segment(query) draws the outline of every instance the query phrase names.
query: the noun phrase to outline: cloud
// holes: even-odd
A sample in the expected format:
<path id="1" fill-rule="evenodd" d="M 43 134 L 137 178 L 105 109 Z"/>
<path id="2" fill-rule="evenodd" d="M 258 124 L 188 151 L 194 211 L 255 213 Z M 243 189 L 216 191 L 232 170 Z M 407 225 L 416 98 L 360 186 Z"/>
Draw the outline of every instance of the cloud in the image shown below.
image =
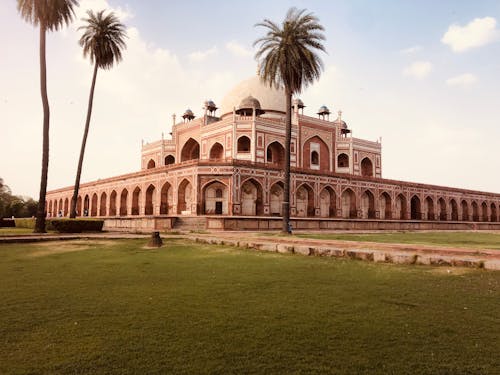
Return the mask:
<path id="1" fill-rule="evenodd" d="M 412 55 L 422 50 L 423 49 L 422 46 L 417 45 L 415 46 L 414 46 L 400 50 L 400 53 L 406 55 Z"/>
<path id="2" fill-rule="evenodd" d="M 225 44 L 226 49 L 236 56 L 241 57 L 250 57 L 254 54 L 252 50 L 246 48 L 238 43 L 234 41 L 231 41 Z"/>
<path id="3" fill-rule="evenodd" d="M 470 73 L 466 73 L 461 75 L 450 78 L 446 80 L 446 84 L 450 86 L 468 86 L 473 84 L 477 82 L 477 77 L 474 75 Z"/>
<path id="4" fill-rule="evenodd" d="M 486 17 L 482 18 L 476 18 L 464 26 L 453 24 L 451 25 L 443 36 L 441 42 L 449 46 L 455 52 L 463 52 L 469 49 L 483 46 L 494 42 L 500 40 L 500 31 L 496 27 L 496 19 L 492 17 Z"/>
<path id="5" fill-rule="evenodd" d="M 200 62 L 206 60 L 206 58 L 217 53 L 217 47 L 216 46 L 204 51 L 196 51 L 189 54 L 188 57 L 191 62 Z"/>
<path id="6" fill-rule="evenodd" d="M 432 65 L 430 62 L 426 61 L 417 61 L 408 66 L 403 70 L 403 74 L 406 76 L 411 76 L 418 79 L 422 79 L 429 75 L 432 70 Z"/>

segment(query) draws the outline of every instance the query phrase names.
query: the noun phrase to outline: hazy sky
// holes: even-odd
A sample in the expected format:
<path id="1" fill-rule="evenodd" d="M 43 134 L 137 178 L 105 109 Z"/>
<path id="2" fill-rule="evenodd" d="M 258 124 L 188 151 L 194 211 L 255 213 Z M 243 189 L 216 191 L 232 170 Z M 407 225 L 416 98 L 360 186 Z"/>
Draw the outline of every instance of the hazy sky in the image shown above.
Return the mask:
<path id="1" fill-rule="evenodd" d="M 313 115 L 323 103 L 333 111 L 342 110 L 344 119 L 357 137 L 373 140 L 382 137 L 383 177 L 418 182 L 496 192 L 500 192 L 500 1 L 404 1 L 400 0 L 386 1 L 244 1 L 82 0 L 77 11 L 77 21 L 63 31 L 49 34 L 47 41 L 48 87 L 51 110 L 49 189 L 73 185 L 85 118 L 92 68 L 83 58 L 77 42 L 80 33 L 76 30 L 87 9 L 114 9 L 128 27 L 128 47 L 122 63 L 110 71 L 99 71 L 82 178 L 84 182 L 140 170 L 141 140 L 154 141 L 170 131 L 172 112 L 179 116 L 188 107 L 199 115 L 205 98 L 220 103 L 225 93 L 240 81 L 255 74 L 256 66 L 252 42 L 264 32 L 253 25 L 265 18 L 280 22 L 290 6 L 307 9 L 317 15 L 325 28 L 327 54 L 323 56 L 325 70 L 320 81 L 300 95 L 307 107 L 304 113 Z M 0 171 L 0 175 L 16 194 L 38 197 L 41 161 L 42 109 L 39 88 L 38 31 L 18 17 L 15 1 L 0 0 Z"/>

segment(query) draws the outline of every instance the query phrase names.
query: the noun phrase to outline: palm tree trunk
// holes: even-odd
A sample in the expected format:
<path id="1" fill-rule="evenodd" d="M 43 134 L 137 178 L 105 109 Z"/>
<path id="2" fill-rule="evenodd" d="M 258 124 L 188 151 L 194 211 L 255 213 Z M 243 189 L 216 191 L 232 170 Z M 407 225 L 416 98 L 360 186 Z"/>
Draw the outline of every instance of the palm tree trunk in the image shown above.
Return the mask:
<path id="1" fill-rule="evenodd" d="M 71 203 L 70 218 L 76 218 L 76 206 L 78 197 L 80 181 L 84 155 L 89 128 L 92 110 L 93 100 L 98 67 L 97 63 L 95 63 L 94 71 L 93 76 L 89 97 L 87 114 L 84 133 L 83 136 L 77 171 L 74 188 L 74 191 Z"/>
<path id="2" fill-rule="evenodd" d="M 40 49 L 39 53 L 40 63 L 40 84 L 43 112 L 43 136 L 42 159 L 41 179 L 40 186 L 39 198 L 36 215 L 36 221 L 34 231 L 36 233 L 45 233 L 46 209 L 46 195 L 48 175 L 49 151 L 49 133 L 50 111 L 47 92 L 46 59 L 46 28 L 43 22 L 40 22 L 40 33 L 39 37 L 40 43 Z"/>
<path id="3" fill-rule="evenodd" d="M 290 165 L 291 143 L 291 105 L 292 95 L 290 89 L 286 87 L 285 89 L 286 95 L 286 113 L 285 124 L 286 128 L 285 133 L 285 154 L 284 187 L 284 197 L 282 209 L 283 222 L 282 223 L 282 233 L 291 233 L 290 216 Z"/>

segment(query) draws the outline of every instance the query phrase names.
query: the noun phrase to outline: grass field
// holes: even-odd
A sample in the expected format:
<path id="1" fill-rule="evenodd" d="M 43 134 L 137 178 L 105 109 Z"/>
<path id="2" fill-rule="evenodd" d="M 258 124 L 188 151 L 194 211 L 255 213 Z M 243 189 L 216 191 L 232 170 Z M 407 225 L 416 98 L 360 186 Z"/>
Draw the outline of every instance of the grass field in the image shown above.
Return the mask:
<path id="1" fill-rule="evenodd" d="M 0 228 L 0 237 L 4 235 L 20 235 L 31 234 L 33 233 L 33 229 L 25 228 L 7 227 L 3 227 L 5 228 Z"/>
<path id="2" fill-rule="evenodd" d="M 168 245 L 158 250 L 143 249 L 144 240 L 80 242 L 75 241 L 0 245 L 0 374 L 13 374 L 338 374 L 498 374 L 500 369 L 500 273 L 481 270 L 402 266 L 325 258 L 263 253 L 170 240 Z"/>
<path id="3" fill-rule="evenodd" d="M 319 233 L 305 234 L 297 234 L 296 237 L 307 238 L 353 241 L 362 241 L 391 243 L 434 245 L 452 247 L 487 249 L 496 249 L 500 250 L 500 233 L 482 232 L 392 232 L 390 233 L 381 233 L 351 234 L 347 233 L 337 234 L 323 234 Z"/>

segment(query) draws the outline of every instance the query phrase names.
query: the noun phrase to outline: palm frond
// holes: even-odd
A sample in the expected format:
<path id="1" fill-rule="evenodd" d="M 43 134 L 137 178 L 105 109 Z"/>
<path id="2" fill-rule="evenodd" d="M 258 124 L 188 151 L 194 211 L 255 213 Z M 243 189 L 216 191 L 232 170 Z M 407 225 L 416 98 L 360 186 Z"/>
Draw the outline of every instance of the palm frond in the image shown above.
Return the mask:
<path id="1" fill-rule="evenodd" d="M 74 15 L 74 7 L 79 5 L 79 0 L 17 0 L 17 8 L 22 18 L 35 26 L 42 25 L 49 31 L 55 31 L 72 22 Z"/>

